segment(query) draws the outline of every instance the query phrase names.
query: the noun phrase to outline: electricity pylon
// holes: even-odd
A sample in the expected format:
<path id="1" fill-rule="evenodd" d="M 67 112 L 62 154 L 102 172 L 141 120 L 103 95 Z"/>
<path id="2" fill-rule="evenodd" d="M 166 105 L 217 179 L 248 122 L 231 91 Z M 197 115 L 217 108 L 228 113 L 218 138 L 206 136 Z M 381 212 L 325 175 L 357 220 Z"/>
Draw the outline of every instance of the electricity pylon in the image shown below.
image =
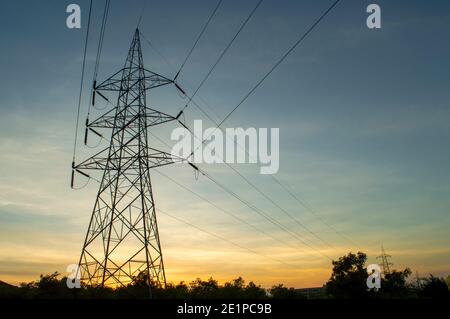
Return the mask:
<path id="1" fill-rule="evenodd" d="M 98 85 L 94 82 L 92 104 L 94 104 L 96 96 L 109 101 L 104 92 L 118 92 L 117 102 L 112 109 L 91 122 L 86 121 L 86 129 L 85 144 L 88 132 L 100 135 L 97 129 L 102 128 L 112 129 L 110 143 L 108 147 L 78 164 L 72 163 L 72 185 L 75 171 L 89 178 L 85 170 L 101 170 L 103 174 L 79 262 L 79 271 L 81 275 L 81 281 L 89 285 L 102 286 L 124 286 L 134 281 L 138 275 L 146 275 L 151 295 L 151 285 L 164 286 L 166 282 L 161 244 L 159 236 L 150 172 L 153 168 L 185 160 L 181 158 L 174 158 L 168 153 L 149 147 L 147 128 L 172 121 L 177 121 L 180 115 L 174 117 L 146 106 L 146 91 L 165 85 L 173 84 L 184 93 L 174 81 L 144 68 L 139 32 L 136 28 L 124 67 Z"/>
<path id="2" fill-rule="evenodd" d="M 381 259 L 381 263 L 380 265 L 382 269 L 382 272 L 383 276 L 390 273 L 390 266 L 394 265 L 388 261 L 388 258 L 391 258 L 391 256 L 385 253 L 385 251 L 383 245 L 381 247 L 381 255 L 376 257 L 377 259 Z"/>

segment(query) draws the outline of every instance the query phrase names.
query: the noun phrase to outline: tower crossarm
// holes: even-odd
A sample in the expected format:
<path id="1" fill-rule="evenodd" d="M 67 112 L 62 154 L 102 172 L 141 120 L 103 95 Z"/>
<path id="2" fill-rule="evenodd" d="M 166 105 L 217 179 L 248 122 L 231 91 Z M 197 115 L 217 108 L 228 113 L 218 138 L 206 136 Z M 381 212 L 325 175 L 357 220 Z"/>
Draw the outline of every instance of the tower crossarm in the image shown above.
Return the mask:
<path id="1" fill-rule="evenodd" d="M 144 73 L 144 77 L 139 77 L 136 73 L 136 79 L 135 83 L 131 85 L 129 89 L 131 90 L 133 86 L 138 84 L 141 80 L 145 82 L 145 90 L 147 90 L 166 85 L 174 83 L 174 81 L 166 77 L 143 68 Z M 122 76 L 123 72 L 128 71 L 128 68 L 123 68 L 111 76 L 99 84 L 94 83 L 94 93 L 100 91 L 119 91 L 122 89 L 121 86 Z M 136 72 L 140 69 L 137 69 L 131 73 Z"/>
<path id="2" fill-rule="evenodd" d="M 94 84 L 94 92 L 99 90 L 112 91 L 118 91 L 120 90 L 121 80 L 121 76 L 123 72 L 124 69 L 121 69 L 118 71 L 98 85 L 97 86 L 95 81 Z"/>
<path id="3" fill-rule="evenodd" d="M 184 158 L 172 155 L 172 154 L 159 150 L 152 148 L 149 147 L 148 150 L 149 167 L 154 168 L 171 164 L 178 163 L 187 162 Z"/>
<path id="4" fill-rule="evenodd" d="M 139 127 L 139 122 L 136 120 L 143 115 L 138 113 L 134 114 L 130 113 L 128 109 L 126 114 L 120 114 L 125 112 L 125 108 L 116 114 L 116 108 L 114 108 L 99 117 L 91 122 L 87 122 L 86 125 L 87 128 L 114 128 L 115 120 L 116 116 L 120 116 L 125 119 L 125 123 L 122 129 L 127 128 L 135 128 Z M 149 127 L 165 123 L 172 121 L 176 121 L 179 119 L 163 112 L 162 112 L 146 107 L 144 116 L 146 119 L 146 126 Z"/>
<path id="5" fill-rule="evenodd" d="M 151 89 L 165 85 L 174 83 L 174 81 L 168 78 L 151 71 L 144 69 L 144 71 L 145 77 L 144 75 L 145 86 L 146 90 Z"/>
<path id="6" fill-rule="evenodd" d="M 376 259 L 383 259 L 383 257 L 386 257 L 391 258 L 392 256 L 387 254 L 383 254 L 385 255 L 377 256 Z"/>
<path id="7" fill-rule="evenodd" d="M 74 165 L 73 169 L 79 173 L 87 177 L 91 177 L 83 170 L 105 170 L 105 169 L 118 171 L 119 170 L 124 171 L 132 169 L 137 169 L 139 166 L 139 162 L 135 160 L 137 158 L 136 154 L 129 154 L 120 156 L 120 149 L 109 155 L 109 147 L 99 152 L 78 164 Z M 184 158 L 154 148 L 148 147 L 147 150 L 148 168 L 150 169 L 177 163 L 187 163 L 196 170 L 199 170 L 195 165 Z M 114 158 L 119 159 L 119 155 L 121 159 L 120 165 L 114 165 L 115 162 L 119 163 L 119 161 L 114 161 Z"/>

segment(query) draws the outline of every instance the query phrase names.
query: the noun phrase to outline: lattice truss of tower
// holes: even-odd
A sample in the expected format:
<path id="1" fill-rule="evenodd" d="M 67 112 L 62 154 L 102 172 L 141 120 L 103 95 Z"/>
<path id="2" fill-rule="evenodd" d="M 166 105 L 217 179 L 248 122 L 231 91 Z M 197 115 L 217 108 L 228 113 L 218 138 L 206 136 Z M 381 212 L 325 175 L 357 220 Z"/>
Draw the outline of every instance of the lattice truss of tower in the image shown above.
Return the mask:
<path id="1" fill-rule="evenodd" d="M 90 122 L 86 122 L 86 140 L 88 131 L 98 134 L 97 128 L 112 129 L 109 146 L 78 164 L 73 163 L 72 180 L 73 187 L 74 171 L 90 178 L 86 170 L 102 171 L 102 177 L 79 262 L 79 270 L 82 282 L 91 285 L 110 286 L 115 287 L 130 284 L 141 274 L 147 275 L 149 285 L 163 286 L 166 282 L 162 252 L 159 236 L 150 172 L 153 168 L 184 161 L 184 158 L 173 158 L 171 154 L 149 147 L 147 128 L 172 121 L 178 121 L 180 114 L 175 117 L 146 106 L 146 91 L 172 83 L 184 93 L 174 81 L 144 68 L 139 32 L 136 28 L 124 67 L 98 85 L 94 82 L 92 101 L 94 105 L 96 96 L 109 101 L 106 92 L 117 92 L 117 103 L 103 115 Z"/>
<path id="2" fill-rule="evenodd" d="M 386 254 L 385 250 L 383 246 L 381 246 L 381 255 L 376 257 L 376 258 L 381 260 L 381 264 L 380 265 L 382 272 L 383 276 L 390 273 L 390 267 L 394 265 L 390 261 L 389 263 L 388 258 L 391 258 L 391 255 Z"/>

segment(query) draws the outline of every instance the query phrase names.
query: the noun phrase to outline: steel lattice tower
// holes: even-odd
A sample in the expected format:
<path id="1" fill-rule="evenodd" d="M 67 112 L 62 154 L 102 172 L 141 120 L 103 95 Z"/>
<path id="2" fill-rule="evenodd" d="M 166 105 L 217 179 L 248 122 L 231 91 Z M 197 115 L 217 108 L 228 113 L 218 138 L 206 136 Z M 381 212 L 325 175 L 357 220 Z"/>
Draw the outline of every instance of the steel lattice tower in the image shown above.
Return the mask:
<path id="1" fill-rule="evenodd" d="M 103 174 L 79 262 L 79 269 L 82 281 L 89 285 L 112 286 L 122 286 L 133 282 L 138 274 L 147 275 L 149 287 L 153 285 L 163 286 L 166 282 L 163 259 L 149 169 L 173 163 L 181 159 L 174 159 L 168 153 L 149 147 L 147 129 L 152 126 L 176 120 L 180 114 L 176 117 L 160 112 L 146 106 L 146 92 L 151 89 L 172 83 L 182 91 L 174 81 L 144 68 L 139 32 L 136 28 L 124 67 L 107 79 L 98 85 L 94 82 L 92 101 L 94 105 L 96 96 L 108 100 L 103 92 L 118 92 L 117 103 L 113 108 L 92 122 L 86 121 L 86 141 L 88 131 L 100 135 L 97 128 L 112 129 L 111 137 L 109 146 L 86 160 L 78 164 L 73 163 L 72 180 L 75 172 L 89 176 L 84 170 L 102 170 Z"/>
<path id="2" fill-rule="evenodd" d="M 391 258 L 391 256 L 385 253 L 384 247 L 382 245 L 381 247 L 381 255 L 376 257 L 377 259 L 381 259 L 381 263 L 380 265 L 382 269 L 382 272 L 383 276 L 390 273 L 390 266 L 394 265 L 388 261 L 388 258 Z"/>

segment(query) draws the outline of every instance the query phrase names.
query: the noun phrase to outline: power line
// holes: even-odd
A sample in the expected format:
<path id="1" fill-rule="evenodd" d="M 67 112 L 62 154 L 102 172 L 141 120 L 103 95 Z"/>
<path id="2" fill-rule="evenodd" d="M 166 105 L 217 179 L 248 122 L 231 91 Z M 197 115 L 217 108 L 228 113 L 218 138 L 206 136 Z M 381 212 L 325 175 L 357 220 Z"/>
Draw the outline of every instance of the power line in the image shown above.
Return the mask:
<path id="1" fill-rule="evenodd" d="M 238 104 L 216 127 L 220 127 L 231 115 L 237 108 L 244 103 L 247 99 L 265 80 L 286 58 L 313 30 L 333 9 L 341 0 L 336 0 L 304 33 L 289 49 L 273 66 L 256 84 L 244 97 Z M 272 175 L 272 178 L 295 199 L 304 207 L 323 222 L 325 224 L 332 229 L 338 234 L 354 244 L 356 244 L 345 236 L 337 231 L 336 229 L 324 221 L 321 217 L 316 214 L 314 210 L 302 201 L 284 186 L 276 177 Z M 214 133 L 212 131 L 211 135 Z"/>
<path id="2" fill-rule="evenodd" d="M 143 0 L 143 6 L 141 10 L 140 17 L 139 15 L 137 26 L 136 28 L 139 28 L 141 21 L 143 17 L 144 12 L 146 7 L 146 2 L 147 4 L 146 0 Z"/>
<path id="3" fill-rule="evenodd" d="M 149 167 L 142 169 L 139 161 L 140 172 L 135 180 L 136 173 L 129 168 L 141 159 L 141 151 L 133 155 L 131 160 L 127 160 L 124 172 L 119 168 L 120 174 L 114 175 L 110 172 L 115 169 L 109 165 L 105 166 L 101 185 L 115 184 L 115 188 L 101 187 L 97 196 L 96 202 L 100 202 L 101 196 L 111 197 L 113 209 L 125 196 L 134 199 L 123 204 L 124 208 L 116 211 L 116 216 L 112 215 L 110 221 L 103 219 L 102 212 L 108 204 L 104 202 L 99 206 L 95 205 L 79 264 L 84 268 L 85 274 L 89 280 L 100 280 L 98 276 L 94 275 L 91 271 L 103 270 L 101 284 L 113 280 L 120 282 L 120 271 L 124 271 L 126 264 L 134 261 L 136 255 L 142 251 L 141 248 L 135 255 L 131 255 L 125 263 L 119 267 L 110 255 L 122 242 L 124 238 L 122 233 L 123 227 L 127 228 L 125 237 L 130 233 L 139 234 L 142 228 L 135 228 L 141 220 L 132 220 L 132 210 L 136 198 L 130 196 L 129 191 L 139 191 L 141 200 L 136 212 L 142 216 L 144 236 L 140 240 L 146 250 L 150 240 L 154 241 L 149 245 L 156 250 L 158 265 L 149 262 L 149 255 L 146 255 L 146 266 L 150 282 L 150 268 L 158 283 L 165 282 L 164 267 L 162 261 L 162 255 L 156 223 L 155 207 L 150 182 Z M 139 82 L 144 80 L 144 69 L 141 57 L 142 56 L 138 30 L 136 31 L 129 52 L 126 63 L 129 67 L 130 71 L 126 78 L 122 77 L 120 86 L 113 87 L 114 91 L 119 91 L 119 98 L 126 91 L 127 97 L 124 103 L 126 108 L 145 108 L 145 88 L 129 83 L 135 72 L 139 71 Z M 117 142 L 120 150 L 120 158 L 126 158 L 125 154 L 129 154 L 134 145 L 130 145 L 130 141 L 139 139 L 139 150 L 144 150 L 144 156 L 150 158 L 145 153 L 147 149 L 147 127 L 137 133 L 132 125 L 115 121 L 113 131 L 119 127 L 133 136 L 130 140 L 124 142 L 123 133 L 121 139 Z M 330 259 L 332 259 L 306 242 L 276 220 L 213 178 L 203 170 L 198 170 L 206 177 L 253 210 L 275 225 L 299 240 L 308 247 Z M 114 161 L 111 151 L 114 147 L 112 141 L 109 150 L 108 157 L 94 155 L 73 168 L 88 177 L 78 169 L 96 169 L 88 163 L 101 163 Z M 94 74 L 94 84 L 97 76 L 110 4 L 110 0 L 106 0 Z M 104 263 L 96 260 L 89 251 L 97 251 L 91 245 L 95 239 L 95 245 L 104 246 L 107 240 Z M 256 251 L 217 235 L 206 231 L 210 234 L 248 251 L 284 263 L 282 260 L 277 259 L 263 255 Z M 152 227 L 147 237 L 144 209 L 149 207 L 154 210 L 149 223 Z M 166 85 L 175 82 L 159 75 L 159 79 L 152 79 L 159 87 L 162 80 Z M 144 190 L 150 191 L 150 196 L 144 199 Z M 110 128 L 109 123 L 106 119 L 103 128 Z M 133 104 L 136 99 L 144 103 L 139 105 Z M 124 213 L 129 209 L 130 213 L 129 219 Z M 141 121 L 141 118 L 136 117 L 131 121 Z M 131 268 L 127 276 L 132 278 Z M 197 229 L 202 230 L 198 226 L 189 224 Z M 93 85 L 96 91 L 102 89 Z M 133 100 L 134 94 L 139 97 Z M 119 235 L 117 227 L 121 227 Z M 88 260 L 91 256 L 95 261 Z M 260 0 L 255 10 L 263 0 Z M 120 222 L 121 226 L 117 225 L 116 221 Z M 84 64 L 86 55 L 86 47 L 85 49 Z M 111 81 L 113 76 L 106 80 Z M 106 91 L 111 88 L 102 88 Z M 160 162 L 156 165 L 165 165 Z M 145 189 L 142 183 L 146 183 Z M 219 59 L 223 58 L 224 52 Z M 109 268 L 106 267 L 109 261 Z M 146 143 L 141 143 L 144 139 Z M 106 228 L 110 231 L 105 232 Z M 127 94 L 131 91 L 130 96 Z M 238 32 L 242 30 L 243 26 Z M 235 37 L 230 44 L 234 41 Z"/>
<path id="4" fill-rule="evenodd" d="M 318 239 L 327 246 L 332 248 L 332 246 L 327 242 L 323 240 L 323 239 L 313 232 L 307 227 L 300 222 L 282 207 L 252 183 L 244 176 L 230 165 L 227 163 L 225 163 L 251 186 L 267 199 L 275 206 L 288 216 L 292 220 L 309 233 Z M 218 126 L 217 122 L 215 122 L 194 100 L 193 102 L 197 107 L 207 118 Z M 156 48 L 148 41 L 147 41 L 149 45 L 156 51 Z M 164 57 L 158 50 L 157 52 L 158 54 Z M 166 63 L 171 66 L 166 59 Z"/>
<path id="5" fill-rule="evenodd" d="M 231 40 L 224 49 L 221 53 L 216 61 L 210 69 L 197 88 L 191 97 L 189 97 L 189 100 L 183 109 L 187 108 L 189 104 L 200 89 L 207 80 L 215 68 L 219 63 L 222 59 L 228 50 L 234 42 L 240 33 L 244 28 L 250 20 L 262 2 L 264 0 L 259 0 L 255 7 L 252 10 L 242 24 Z"/>
<path id="6" fill-rule="evenodd" d="M 309 233 L 324 244 L 330 248 L 334 248 L 334 247 L 311 230 L 305 225 L 299 221 L 286 210 L 282 207 L 266 194 L 259 188 L 247 178 L 232 166 L 231 164 L 224 162 L 225 166 L 226 165 L 237 174 L 248 184 L 260 194 L 269 201 L 286 215 L 298 225 Z M 193 136 L 199 140 L 202 140 L 197 136 L 185 125 L 184 126 Z M 190 156 L 193 155 L 193 151 Z M 208 147 L 210 145 L 205 145 Z M 218 129 L 222 130 L 221 128 Z M 202 142 L 203 143 L 204 139 Z"/>
<path id="7" fill-rule="evenodd" d="M 247 183 L 259 193 L 268 200 L 275 206 L 282 211 L 292 220 L 301 227 L 324 244 L 330 248 L 334 248 L 332 245 L 324 240 L 298 220 L 266 194 L 259 188 L 235 168 L 228 163 L 223 163 L 227 166 L 237 174 Z M 330 228 L 334 232 L 345 240 L 356 246 L 358 246 L 355 242 L 340 232 L 334 227 L 328 223 L 310 206 L 304 201 L 294 194 L 273 175 L 270 176 L 274 179 L 281 187 L 310 213 L 326 226 Z M 213 123 L 217 126 L 217 122 L 209 116 L 209 114 L 199 105 L 194 100 L 193 102 L 202 113 Z M 235 140 L 236 145 L 240 147 L 249 155 L 248 150 L 244 148 Z M 185 126 L 185 127 L 195 138 L 200 139 L 189 129 Z M 224 129 L 218 128 L 228 137 L 229 137 Z M 152 134 L 155 138 L 164 143 L 161 139 L 156 136 Z M 170 147 L 169 145 L 165 143 L 166 146 Z M 194 153 L 192 152 L 190 156 Z"/>
<path id="8" fill-rule="evenodd" d="M 143 31 L 139 30 L 140 34 L 144 40 L 153 51 L 162 59 L 171 70 L 172 71 L 176 72 L 176 68 L 173 65 L 159 49 L 155 46 L 153 42 L 148 39 L 142 32 Z M 220 117 L 214 109 L 210 107 L 206 101 L 201 96 L 197 94 L 197 96 L 214 115 L 218 118 Z M 189 88 L 193 91 L 195 91 L 193 87 L 189 82 L 185 81 L 185 82 Z M 195 99 L 192 103 L 196 104 Z M 180 112 L 182 110 L 181 106 L 180 108 Z M 185 98 L 185 96 L 182 97 Z"/>
<path id="9" fill-rule="evenodd" d="M 307 242 L 302 238 L 272 217 L 246 200 L 230 189 L 215 179 L 204 171 L 199 169 L 201 174 L 206 177 L 229 194 L 234 197 L 246 206 L 278 228 L 284 231 L 290 235 L 298 240 L 306 246 L 310 248 L 321 255 L 331 260 L 332 258 Z"/>
<path id="10" fill-rule="evenodd" d="M 99 38 L 94 69 L 93 80 L 93 84 L 91 88 L 91 97 L 92 101 L 89 101 L 88 106 L 88 110 L 86 118 L 85 140 L 84 140 L 86 147 L 93 148 L 88 146 L 88 128 L 87 126 L 89 122 L 89 118 L 92 107 L 98 110 L 102 110 L 106 108 L 111 103 L 107 99 L 105 106 L 102 108 L 96 108 L 94 105 L 94 99 L 95 93 L 94 91 L 96 87 L 96 81 L 100 62 L 101 54 L 103 46 L 104 38 L 109 11 L 110 4 L 110 0 L 105 0 L 105 2 L 102 21 Z M 99 141 L 98 146 L 101 141 Z"/>
<path id="11" fill-rule="evenodd" d="M 248 184 L 280 210 L 281 210 L 291 219 L 297 224 L 330 248 L 333 248 L 333 246 L 319 237 L 313 232 L 299 221 L 283 208 L 278 204 L 247 178 L 230 164 L 225 162 L 224 164 L 227 166 L 237 174 Z M 326 226 L 336 233 L 339 236 L 353 245 L 358 246 L 355 242 L 340 232 L 334 227 L 328 223 L 319 215 L 316 212 L 312 207 L 302 200 L 291 191 L 278 179 L 271 173 L 271 178 L 278 184 L 292 197 L 311 214 L 315 217 Z M 213 123 L 224 133 L 227 138 L 230 138 L 226 131 L 219 127 L 216 121 L 210 117 L 208 113 L 199 105 L 193 100 L 194 105 Z M 237 142 L 233 140 L 233 144 L 234 143 L 243 150 L 244 150 L 248 156 L 249 154 L 248 150 Z M 194 135 L 195 138 L 200 139 L 196 136 Z M 194 133 L 190 130 L 191 134 Z M 194 153 L 193 151 L 190 156 Z"/>
<path id="12" fill-rule="evenodd" d="M 299 267 L 285 262 L 279 259 L 260 253 L 245 246 L 237 243 L 226 238 L 204 229 L 178 217 L 176 217 L 164 211 L 159 208 L 155 209 L 160 213 L 169 217 L 198 230 L 223 241 L 242 249 L 265 258 L 269 258 L 279 263 L 298 269 Z M 101 183 L 97 178 L 89 177 L 98 183 L 101 184 Z M 130 195 L 124 193 L 124 196 L 131 197 Z M 157 170 L 159 174 L 162 172 Z"/>
<path id="13" fill-rule="evenodd" d="M 254 205 L 241 197 L 218 181 L 209 174 L 204 171 L 197 166 L 197 170 L 203 175 L 230 195 L 234 197 L 239 201 L 256 213 L 261 216 L 275 226 L 299 241 L 308 247 L 331 260 L 329 256 L 323 253 L 319 250 L 312 246 L 298 235 L 290 230 L 285 226 L 270 216 L 270 215 L 258 208 Z M 169 147 L 170 146 L 161 139 L 149 131 L 149 134 L 150 134 L 164 144 Z M 169 177 L 167 175 L 166 177 L 177 183 Z M 253 187 L 257 187 L 255 185 L 251 184 Z M 304 225 L 303 228 L 308 229 Z M 158 172 L 162 175 L 164 173 Z M 243 176 L 239 173 L 242 178 Z M 320 237 L 316 237 L 320 239 Z"/>
<path id="14" fill-rule="evenodd" d="M 315 217 L 326 226 L 336 233 L 339 236 L 353 245 L 358 246 L 355 242 L 340 232 L 335 228 L 324 220 L 314 209 L 303 200 L 302 200 L 285 186 L 284 184 L 271 173 L 271 178 L 278 184 L 292 197 L 311 214 Z M 230 168 L 243 179 L 259 193 L 262 195 L 291 218 L 293 220 L 298 224 L 301 223 L 296 219 L 278 204 L 270 198 L 241 173 L 236 169 L 228 163 L 223 163 Z M 224 133 L 227 138 L 229 137 L 225 130 L 218 126 L 217 122 L 197 103 L 193 99 L 193 104 L 213 123 Z M 329 247 L 333 248 L 330 244 L 324 241 L 319 237 L 306 228 L 307 231 L 324 243 Z M 233 140 L 233 144 L 234 143 L 243 150 L 244 150 L 248 156 L 249 154 L 248 150 L 237 142 Z M 306 226 L 300 225 L 304 230 Z M 194 135 L 195 138 L 199 139 L 198 137 Z M 194 153 L 193 151 L 190 156 Z M 193 134 L 190 129 L 191 134 Z"/>
<path id="15" fill-rule="evenodd" d="M 93 91 L 96 84 L 96 79 L 97 79 L 100 61 L 103 46 L 105 31 L 109 13 L 110 1 L 111 0 L 105 0 L 105 6 L 104 6 L 102 22 L 100 32 L 99 40 L 97 50 L 95 63 L 94 68 L 93 82 L 93 86 L 91 90 L 91 96 Z M 90 102 L 88 108 L 87 118 L 89 118 L 91 107 L 92 104 L 93 104 L 93 100 L 91 104 Z"/>
<path id="16" fill-rule="evenodd" d="M 298 251 L 298 247 L 295 247 L 277 238 L 243 219 L 236 215 L 228 211 L 211 201 L 207 198 L 201 195 L 182 184 L 177 181 L 166 174 L 161 172 L 160 170 L 155 169 L 156 172 L 162 176 L 168 179 L 180 187 L 204 201 L 222 212 L 240 222 L 252 228 L 256 231 L 272 239 L 281 244 L 286 245 Z"/>
<path id="17" fill-rule="evenodd" d="M 254 205 L 246 200 L 224 185 L 203 170 L 197 167 L 197 168 L 200 173 L 222 189 L 227 193 L 232 196 L 256 213 L 284 232 L 296 239 L 306 246 L 323 256 L 331 260 L 333 259 L 326 254 L 317 249 L 293 232 L 273 218 L 265 212 L 258 208 Z M 279 242 L 286 244 L 286 243 L 276 238 L 257 228 L 253 225 L 241 219 L 235 215 L 226 211 L 222 208 L 200 195 L 194 192 L 158 170 L 154 169 L 161 175 L 167 178 L 181 187 L 196 195 L 197 197 L 201 198 L 212 205 L 217 208 L 238 220 L 264 234 L 265 234 Z M 148 131 L 149 134 L 168 147 L 170 147 L 166 142 L 154 134 L 152 132 Z M 90 176 L 88 177 L 93 179 L 99 183 L 98 180 Z"/>
<path id="18" fill-rule="evenodd" d="M 139 30 L 140 35 L 149 46 L 152 50 L 154 50 L 164 61 L 169 67 L 172 71 L 176 71 L 175 68 L 172 63 L 171 64 L 163 53 L 159 50 L 158 49 L 142 32 L 143 31 Z"/>
<path id="19" fill-rule="evenodd" d="M 328 223 L 320 216 L 309 206 L 303 201 L 294 194 L 274 176 L 272 174 L 271 176 L 284 190 L 304 207 L 312 214 L 328 227 L 341 237 L 355 245 L 357 245 L 353 241 L 337 230 L 333 226 Z M 176 69 L 173 66 L 160 51 L 156 48 L 154 44 L 149 40 L 141 33 L 143 38 L 147 43 L 165 62 L 172 70 Z M 209 120 L 217 126 L 218 124 L 193 98 L 192 102 Z M 240 176 L 241 174 L 231 166 L 226 163 L 230 168 L 236 171 Z M 203 102 L 213 111 L 215 110 L 209 106 L 208 106 L 207 102 L 203 100 Z M 161 139 L 154 135 L 152 135 L 160 141 L 164 143 Z M 241 148 L 246 152 L 249 156 L 248 150 L 244 148 Z M 237 146 L 241 146 L 240 144 L 236 142 Z M 247 182 L 249 180 L 242 176 Z M 198 94 L 197 96 L 201 98 Z"/>
<path id="20" fill-rule="evenodd" d="M 265 80 L 286 58 L 310 33 L 327 15 L 341 0 L 336 0 L 308 29 L 289 49 L 273 66 L 256 84 L 244 97 L 230 113 L 220 122 L 219 126 L 221 126 L 232 114 L 238 108 L 244 103 L 247 99 Z"/>
<path id="21" fill-rule="evenodd" d="M 350 243 L 355 246 L 360 246 L 356 243 L 351 239 L 339 231 L 332 225 L 330 224 L 325 220 L 304 200 L 300 198 L 295 194 L 285 185 L 278 179 L 275 176 L 271 175 L 272 179 L 279 185 L 292 197 L 309 212 L 325 225 L 332 230 L 338 235 L 342 237 L 342 238 Z"/>
<path id="22" fill-rule="evenodd" d="M 230 190 L 213 178 L 203 170 L 202 170 L 197 167 L 200 172 L 217 185 L 231 195 L 237 199 L 252 210 L 260 215 L 277 227 L 281 229 L 286 232 L 312 249 L 318 251 L 317 249 L 308 244 L 296 234 L 291 231 L 279 222 L 275 220 L 252 204 L 236 194 Z M 299 221 L 267 195 L 259 188 L 233 167 L 228 163 L 224 163 L 249 184 L 253 188 L 262 195 L 285 214 L 292 220 L 301 227 L 324 244 L 330 248 L 335 248 L 324 240 L 305 225 Z M 171 147 L 161 139 L 154 134 L 150 132 L 148 133 L 150 134 L 168 147 Z M 183 124 L 184 127 L 196 138 L 200 140 L 187 126 Z M 319 253 L 323 255 L 330 259 L 332 259 L 329 256 Z M 211 118 L 211 121 L 215 122 Z M 190 156 L 189 157 L 194 153 L 192 152 Z"/>
<path id="23" fill-rule="evenodd" d="M 200 39 L 203 35 L 212 19 L 215 15 L 223 0 L 219 0 L 217 4 L 212 12 L 209 17 L 195 41 L 192 47 L 188 53 L 182 64 L 175 77 L 176 80 L 177 78 L 181 72 L 189 58 L 193 52 L 198 43 Z"/>
<path id="24" fill-rule="evenodd" d="M 99 64 L 103 46 L 104 38 L 105 31 L 109 13 L 110 1 L 111 0 L 106 0 L 104 10 L 102 22 L 100 35 L 99 40 L 97 53 L 94 71 L 94 82 L 96 79 L 98 74 Z"/>
<path id="25" fill-rule="evenodd" d="M 93 96 L 97 78 L 100 62 L 101 55 L 104 41 L 104 37 L 109 13 L 110 4 L 110 0 L 105 0 L 105 6 L 104 6 L 102 22 L 101 26 L 99 39 L 94 69 L 93 82 L 93 86 L 91 89 L 91 95 Z M 96 109 L 101 110 L 107 107 L 110 103 L 108 99 L 104 108 L 100 109 L 94 106 L 94 97 L 92 97 L 92 102 L 88 104 L 88 111 L 87 116 L 86 123 L 88 123 L 91 109 L 92 106 Z M 87 147 L 87 128 L 86 130 L 85 143 Z"/>
<path id="26" fill-rule="evenodd" d="M 79 126 L 79 122 L 81 103 L 83 88 L 84 77 L 85 69 L 86 58 L 88 43 L 90 27 L 91 15 L 92 9 L 92 5 L 93 1 L 91 0 L 90 3 L 88 19 L 87 29 L 84 48 L 83 59 L 80 86 L 79 97 L 78 99 L 77 116 L 75 132 L 75 138 L 73 152 L 73 166 L 75 162 L 75 157 L 77 142 L 78 130 Z"/>
<path id="27" fill-rule="evenodd" d="M 238 32 L 233 39 L 226 48 L 219 58 L 215 65 L 212 67 L 205 80 L 205 82 L 207 78 L 217 64 L 224 55 L 232 43 L 239 33 L 240 32 L 256 10 L 256 9 L 260 4 L 263 1 L 261 0 L 254 9 L 241 27 Z M 261 193 L 261 191 L 244 177 L 245 180 L 256 189 Z M 272 203 L 273 203 L 283 210 L 280 206 L 275 203 L 274 202 L 274 201 L 269 198 L 270 199 Z M 268 198 L 263 192 L 262 194 L 267 198 Z M 314 233 L 311 232 L 311 233 L 317 237 Z M 290 216 L 286 211 L 285 212 Z M 319 236 L 318 239 L 320 239 L 321 240 Z M 280 61 L 278 64 L 281 63 Z M 192 95 L 191 100 L 193 97 Z M 221 124 L 217 125 L 220 126 L 220 125 Z M 243 177 L 242 174 L 241 177 Z M 273 71 L 274 67 L 272 70 Z"/>
<path id="28" fill-rule="evenodd" d="M 270 176 L 277 184 L 281 186 L 284 191 L 285 191 L 293 198 L 312 215 L 338 235 L 346 241 L 350 243 L 355 246 L 359 246 L 354 241 L 344 234 L 338 230 L 319 215 L 316 210 L 311 207 L 306 201 L 301 199 L 298 195 L 295 194 L 285 185 L 277 178 L 273 175 Z M 175 69 L 173 65 L 168 61 L 164 54 L 162 54 L 150 40 L 149 40 L 141 33 L 142 36 L 147 43 L 165 62 L 173 71 Z M 195 105 L 198 110 L 203 114 L 213 123 L 217 126 L 217 122 L 193 99 L 191 102 Z M 200 96 L 197 93 L 197 97 L 203 100 L 203 103 L 218 117 L 213 108 L 209 106 L 207 102 Z M 242 148 L 248 154 L 248 150 L 242 147 L 237 141 L 236 144 Z"/>
<path id="29" fill-rule="evenodd" d="M 260 253 L 245 246 L 241 244 L 239 244 L 226 238 L 201 228 L 187 221 L 175 216 L 168 213 L 158 208 L 157 211 L 160 213 L 180 222 L 209 235 L 235 246 L 243 250 L 245 250 L 253 254 L 258 255 L 262 257 L 271 259 L 277 262 L 291 267 L 298 268 L 297 266 L 287 263 L 277 258 Z"/>
<path id="30" fill-rule="evenodd" d="M 291 214 L 285 209 L 282 207 L 253 183 L 241 173 L 229 164 L 227 163 L 229 167 L 239 175 L 245 181 L 260 194 L 280 210 L 293 221 L 299 226 L 305 230 L 317 239 L 330 248 L 335 248 L 330 244 L 324 240 L 320 237 L 314 232 L 312 231 Z"/>
<path id="31" fill-rule="evenodd" d="M 337 0 L 315 21 L 295 43 L 273 66 L 244 97 L 240 102 L 220 123 L 215 122 L 197 103 L 193 102 L 196 107 L 211 121 L 220 129 L 220 127 L 229 117 L 262 83 L 284 60 L 289 55 L 310 33 L 337 4 L 341 0 Z M 300 223 L 295 219 L 290 214 L 277 204 L 246 178 L 239 172 L 227 163 L 226 164 L 238 174 L 248 183 L 273 204 L 284 212 L 297 223 Z M 309 207 L 296 196 L 289 191 L 287 192 L 292 196 L 304 207 L 311 213 L 314 215 L 326 225 L 332 229 L 339 235 L 354 244 L 354 242 L 349 239 L 335 229 L 321 218 Z M 286 190 L 288 189 L 275 177 L 271 177 Z M 202 141 L 202 145 L 215 131 L 215 129 L 211 134 Z M 192 100 L 198 90 L 196 90 L 190 99 L 188 103 Z M 315 238 L 319 236 L 314 234 Z M 323 239 L 318 238 L 323 242 Z M 303 228 L 306 227 L 302 225 Z M 327 243 L 328 246 L 331 246 Z M 308 232 L 312 232 L 308 230 Z"/>

